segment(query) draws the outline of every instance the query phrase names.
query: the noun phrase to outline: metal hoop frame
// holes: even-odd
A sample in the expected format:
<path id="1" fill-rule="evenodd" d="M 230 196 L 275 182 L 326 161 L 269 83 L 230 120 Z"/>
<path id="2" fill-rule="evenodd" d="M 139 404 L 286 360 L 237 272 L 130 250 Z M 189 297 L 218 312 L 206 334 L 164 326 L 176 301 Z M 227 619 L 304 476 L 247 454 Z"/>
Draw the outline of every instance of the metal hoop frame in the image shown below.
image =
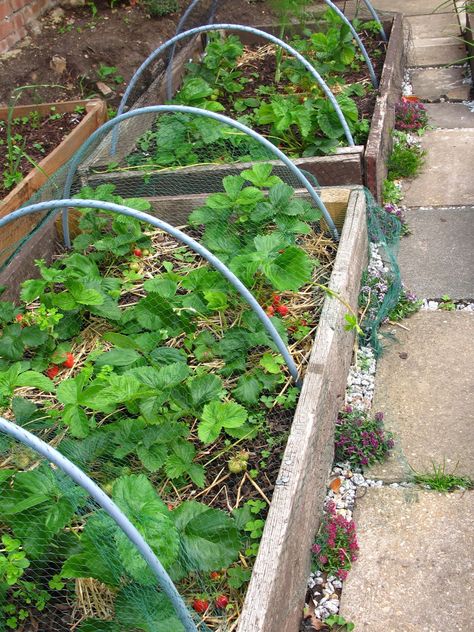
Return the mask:
<path id="1" fill-rule="evenodd" d="M 231 30 L 251 33 L 259 36 L 279 46 L 284 49 L 298 60 L 312 75 L 316 81 L 321 87 L 333 106 L 344 130 L 345 135 L 349 145 L 354 146 L 355 144 L 347 122 L 335 97 L 329 87 L 321 76 L 305 57 L 285 42 L 278 38 L 270 34 L 253 27 L 225 23 L 220 24 L 206 25 L 188 30 L 173 37 L 159 47 L 153 52 L 149 56 L 136 71 L 132 77 L 123 96 L 117 111 L 117 116 L 120 116 L 124 110 L 128 99 L 140 76 L 147 66 L 163 52 L 176 43 L 190 36 L 211 31 L 227 30 Z M 112 156 L 116 150 L 116 136 L 112 144 L 111 152 Z"/>
<path id="2" fill-rule="evenodd" d="M 278 148 L 265 138 L 250 128 L 237 121 L 217 113 L 202 109 L 188 106 L 168 105 L 158 105 L 136 109 L 120 115 L 102 125 L 86 140 L 71 160 L 65 183 L 63 194 L 64 198 L 70 198 L 73 181 L 76 171 L 85 154 L 97 139 L 113 128 L 112 139 L 117 140 L 118 124 L 123 121 L 143 114 L 177 112 L 198 115 L 213 119 L 233 127 L 257 140 L 285 164 L 308 192 L 313 201 L 321 211 L 332 235 L 335 240 L 339 241 L 339 233 L 326 207 L 312 185 L 297 166 Z M 63 220 L 64 239 L 66 247 L 70 248 L 69 229 L 67 219 L 67 211 L 63 211 Z"/>
<path id="3" fill-rule="evenodd" d="M 134 218 L 147 223 L 166 232 L 185 244 L 195 252 L 206 260 L 222 274 L 256 313 L 260 321 L 275 344 L 279 352 L 283 357 L 296 386 L 301 387 L 301 382 L 296 365 L 287 347 L 270 319 L 253 295 L 234 273 L 214 255 L 208 250 L 185 233 L 165 222 L 146 213 L 118 204 L 94 200 L 72 199 L 63 199 L 43 202 L 23 207 L 7 215 L 0 219 L 0 228 L 21 217 L 41 211 L 63 208 L 63 221 L 64 219 L 64 211 L 70 207 L 88 208 L 109 211 Z"/>
<path id="4" fill-rule="evenodd" d="M 179 619 L 187 632 L 199 632 L 185 604 L 170 577 L 153 551 L 133 524 L 108 495 L 89 477 L 79 468 L 57 450 L 23 428 L 10 421 L 0 417 L 0 431 L 21 442 L 38 453 L 50 462 L 53 463 L 69 476 L 91 496 L 118 525 L 136 547 L 154 573 L 159 586 L 170 600 Z"/>

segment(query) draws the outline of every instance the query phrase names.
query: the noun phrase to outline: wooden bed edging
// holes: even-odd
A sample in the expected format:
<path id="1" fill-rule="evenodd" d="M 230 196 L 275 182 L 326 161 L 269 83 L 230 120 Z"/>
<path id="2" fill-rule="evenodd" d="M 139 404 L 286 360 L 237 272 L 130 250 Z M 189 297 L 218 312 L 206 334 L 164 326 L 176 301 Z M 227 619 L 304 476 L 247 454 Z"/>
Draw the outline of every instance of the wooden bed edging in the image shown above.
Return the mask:
<path id="1" fill-rule="evenodd" d="M 310 567 L 310 548 L 319 522 L 334 452 L 334 429 L 337 413 L 343 404 L 348 371 L 352 357 L 354 333 L 344 330 L 346 309 L 336 298 L 326 298 L 287 445 L 284 453 L 259 551 L 236 632 L 298 632 Z M 329 286 L 356 310 L 362 269 L 366 266 L 368 246 L 364 191 L 356 188 L 350 196 L 344 227 Z"/>
<path id="2" fill-rule="evenodd" d="M 377 200 L 382 202 L 382 194 L 383 182 L 387 176 L 387 162 L 392 146 L 392 138 L 391 134 L 395 123 L 395 104 L 401 99 L 403 78 L 406 65 L 406 57 L 407 53 L 404 36 L 404 22 L 402 14 L 395 14 L 394 17 L 379 89 L 364 157 L 365 173 L 365 183 Z"/>
<path id="3" fill-rule="evenodd" d="M 85 107 L 87 113 L 80 123 L 64 138 L 62 142 L 39 163 L 38 167 L 33 168 L 26 176 L 0 203 L 0 218 L 17 209 L 28 201 L 47 181 L 54 173 L 68 161 L 90 135 L 107 120 L 107 110 L 106 103 L 98 99 L 91 100 L 80 100 L 65 102 L 18 106 L 13 109 L 13 116 L 22 116 L 34 111 L 38 111 L 42 114 L 49 113 L 52 106 L 58 113 L 73 112 L 76 107 L 81 106 Z M 37 224 L 39 220 L 37 216 L 33 215 L 18 220 L 0 234 L 0 263 L 4 262 L 8 257 L 3 254 L 13 248 L 18 242 L 26 237 Z M 8 107 L 0 108 L 0 119 L 6 119 L 8 112 Z"/>

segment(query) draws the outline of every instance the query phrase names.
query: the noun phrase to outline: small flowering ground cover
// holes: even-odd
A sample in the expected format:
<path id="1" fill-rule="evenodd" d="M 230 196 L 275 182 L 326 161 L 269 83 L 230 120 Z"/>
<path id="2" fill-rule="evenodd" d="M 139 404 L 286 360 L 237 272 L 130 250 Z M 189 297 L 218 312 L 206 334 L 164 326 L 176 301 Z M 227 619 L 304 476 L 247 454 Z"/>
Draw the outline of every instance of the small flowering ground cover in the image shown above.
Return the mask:
<path id="1" fill-rule="evenodd" d="M 262 324 L 234 288 L 199 256 L 162 231 L 153 230 L 134 219 L 85 208 L 77 212 L 78 230 L 71 250 L 49 265 L 37 260 L 38 277 L 22 283 L 20 305 L 0 302 L 0 413 L 39 435 L 84 469 L 107 492 L 141 532 L 184 595 L 188 607 L 213 631 L 235 624 L 259 544 L 279 465 L 299 393 Z M 2 439 L 0 446 L 0 539 L 0 610 L 12 629 L 21 628 L 24 620 L 37 630 L 50 621 L 56 630 L 135 632 L 182 632 L 182 627 L 141 557 L 117 526 L 67 478 L 24 446 Z M 242 279 L 269 315 L 303 374 L 326 292 L 319 287 L 328 280 L 337 246 L 319 230 L 319 211 L 304 200 L 293 197 L 293 190 L 271 173 L 271 166 L 259 165 L 241 175 L 224 179 L 224 192 L 212 195 L 189 216 L 190 231 Z M 122 199 L 109 184 L 94 190 L 88 187 L 76 196 L 119 203 L 145 211 L 150 207 L 145 199 Z"/>

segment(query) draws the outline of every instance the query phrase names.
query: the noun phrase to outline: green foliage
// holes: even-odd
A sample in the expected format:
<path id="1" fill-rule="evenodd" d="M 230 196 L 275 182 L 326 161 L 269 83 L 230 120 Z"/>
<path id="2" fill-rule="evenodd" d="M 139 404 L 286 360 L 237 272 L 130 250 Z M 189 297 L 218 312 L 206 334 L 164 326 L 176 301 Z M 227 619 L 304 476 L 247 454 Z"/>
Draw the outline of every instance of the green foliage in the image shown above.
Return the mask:
<path id="1" fill-rule="evenodd" d="M 151 17 L 162 17 L 168 15 L 177 11 L 179 7 L 177 0 L 144 0 L 144 3 L 147 10 Z"/>
<path id="2" fill-rule="evenodd" d="M 384 204 L 398 204 L 402 199 L 402 194 L 400 186 L 388 179 L 384 179 L 383 186 L 382 196 Z"/>
<path id="3" fill-rule="evenodd" d="M 391 154 L 388 161 L 388 176 L 389 180 L 396 180 L 402 178 L 411 178 L 417 175 L 423 164 L 424 152 L 418 145 L 409 143 L 407 135 L 403 132 L 394 132 L 395 142 Z"/>
<path id="4" fill-rule="evenodd" d="M 458 489 L 471 489 L 474 487 L 474 483 L 468 476 L 457 476 L 454 472 L 450 473 L 446 471 L 446 462 L 439 466 L 432 462 L 432 472 L 423 473 L 415 472 L 413 478 L 415 483 L 419 484 L 440 492 L 449 492 Z"/>

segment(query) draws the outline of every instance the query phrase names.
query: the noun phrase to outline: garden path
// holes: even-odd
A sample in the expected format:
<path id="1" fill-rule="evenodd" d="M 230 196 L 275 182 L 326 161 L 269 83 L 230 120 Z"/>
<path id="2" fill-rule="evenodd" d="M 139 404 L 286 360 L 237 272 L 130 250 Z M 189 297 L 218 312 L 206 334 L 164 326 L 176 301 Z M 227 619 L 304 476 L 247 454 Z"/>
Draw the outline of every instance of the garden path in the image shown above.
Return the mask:
<path id="1" fill-rule="evenodd" d="M 366 494 L 358 499 L 355 513 L 361 554 L 345 582 L 340 613 L 361 632 L 440 632 L 446 630 L 473 630 L 472 591 L 474 584 L 474 491 L 442 493 L 398 485 L 416 472 L 431 473 L 433 465 L 445 467 L 447 472 L 474 477 L 474 313 L 455 311 L 421 311 L 394 332 L 398 340 L 388 347 L 377 368 L 374 410 L 385 410 L 387 427 L 396 434 L 396 448 L 390 460 L 369 470 L 367 476 L 385 481 L 384 487 L 368 489 Z M 428 155 L 421 175 L 404 186 L 411 235 L 402 239 L 399 258 L 403 282 L 423 299 L 438 299 L 447 294 L 453 299 L 474 299 L 474 114 L 461 102 L 469 98 L 470 85 L 465 80 L 463 67 L 440 67 L 461 58 L 459 47 L 461 21 L 447 4 L 440 13 L 433 14 L 441 0 L 374 0 L 376 8 L 405 11 L 413 39 L 409 59 L 414 94 L 426 101 L 434 129 L 427 132 L 422 141 Z"/>

